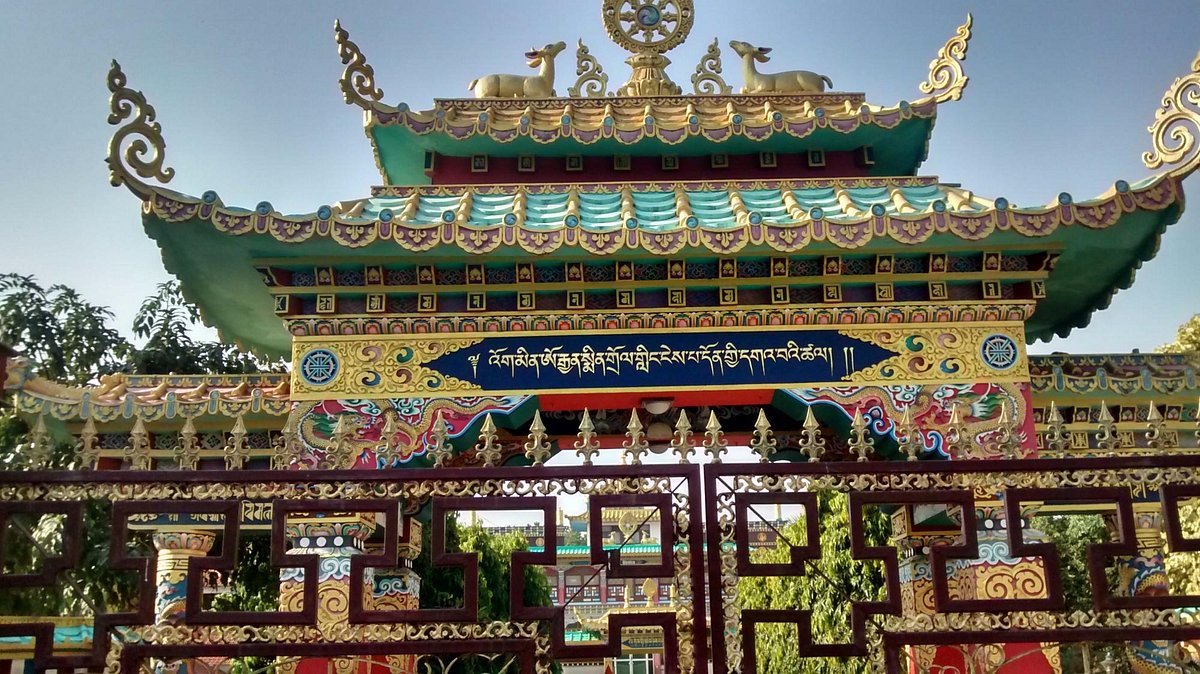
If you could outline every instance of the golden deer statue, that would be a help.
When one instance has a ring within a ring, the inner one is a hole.
[[[566,48],[566,43],[561,41],[553,44],[547,44],[540,50],[532,49],[525,54],[530,68],[539,68],[538,75],[528,76],[505,74],[491,74],[473,80],[468,86],[476,98],[550,98],[556,96],[554,88],[555,71],[554,62],[555,57]]]
[[[746,94],[781,93],[793,94],[798,93],[819,93],[834,85],[829,77],[808,71],[798,70],[775,73],[758,73],[754,62],[766,63],[769,59],[770,48],[759,48],[746,42],[738,41],[730,41],[730,47],[742,58],[743,64],[744,86],[741,93]]]

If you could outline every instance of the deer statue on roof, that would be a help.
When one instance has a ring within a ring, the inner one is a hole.
[[[550,98],[556,96],[554,89],[555,70],[554,63],[556,56],[566,48],[565,42],[559,42],[545,45],[542,49],[532,49],[525,54],[530,68],[539,68],[538,75],[528,76],[505,74],[491,74],[472,80],[468,87],[476,98]]]
[[[730,41],[730,46],[742,59],[745,84],[741,93],[746,94],[781,93],[793,94],[798,93],[819,93],[834,85],[828,76],[808,71],[798,70],[769,74],[758,73],[755,61],[763,63],[769,61],[770,48],[760,48],[743,41]]]

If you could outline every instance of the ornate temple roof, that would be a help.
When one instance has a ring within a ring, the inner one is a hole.
[[[603,17],[609,37],[633,54],[634,77],[615,91],[609,91],[608,76],[580,39],[576,53],[576,81],[567,89],[568,97],[549,97],[438,99],[431,110],[416,112],[406,104],[386,105],[372,66],[341,24],[335,24],[335,36],[345,71],[340,83],[346,102],[364,109],[365,129],[385,183],[424,182],[424,151],[463,156],[478,152],[502,157],[531,152],[551,156],[569,153],[606,154],[622,151],[637,154],[780,151],[799,152],[814,148],[833,150],[872,146],[878,148],[872,175],[912,175],[925,159],[939,103],[960,99],[968,80],[962,68],[971,35],[972,20],[970,15],[931,61],[928,78],[918,86],[924,97],[891,105],[868,104],[861,93],[824,92],[751,91],[736,95],[722,76],[721,43],[714,39],[692,76],[693,93],[687,94],[667,76],[663,53],[683,43],[691,29],[689,19],[658,26],[652,36],[619,15],[605,11]]]
[[[108,158],[113,185],[124,184],[142,199],[145,231],[159,244],[166,268],[181,279],[184,292],[225,339],[263,353],[286,354],[291,341],[259,272],[263,266],[395,262],[431,252],[440,260],[517,261],[535,255],[570,257],[725,256],[810,255],[971,250],[983,243],[996,251],[1041,250],[1057,259],[1026,328],[1029,340],[1046,339],[1085,325],[1156,251],[1162,233],[1183,211],[1182,181],[1200,165],[1193,129],[1200,125],[1200,115],[1185,93],[1200,82],[1199,58],[1189,73],[1172,84],[1151,128],[1152,150],[1144,155],[1146,166],[1163,172],[1132,184],[1122,180],[1096,199],[1076,200],[1064,192],[1050,203],[1026,208],[931,178],[902,175],[854,178],[501,185],[387,185],[374,189],[370,197],[323,206],[308,214],[284,216],[264,201],[252,209],[226,206],[213,191],[196,198],[162,187],[174,174],[164,166],[164,143],[154,110],[140,93],[129,88],[116,64],[109,76],[115,132]],[[635,78],[609,97],[606,78],[593,97],[582,93],[587,82],[577,81],[570,98],[557,98],[544,87],[531,97],[440,100],[429,114],[383,105],[373,70],[340,25],[335,32],[345,71],[341,83],[346,100],[362,107],[387,178],[390,159],[379,134],[408,134],[395,150],[408,161],[424,160],[418,136],[454,144],[456,154],[471,154],[474,141],[550,155],[576,151],[581,134],[598,134],[593,143],[607,142],[605,153],[632,143],[652,154],[689,137],[712,148],[737,140],[828,136],[820,143],[827,149],[856,134],[887,130],[873,147],[877,158],[894,150],[913,158],[903,120],[929,120],[939,103],[959,98],[968,79],[961,68],[972,26],[969,18],[931,64],[921,100],[889,108],[867,105],[858,94],[776,92],[737,95],[721,79],[710,92],[699,89],[718,70],[697,68],[695,95],[683,95],[656,58],[683,38],[676,35],[650,50],[610,23],[610,35],[636,54]],[[599,74],[580,45],[581,77]],[[566,45],[548,45],[536,58],[544,61]],[[922,158],[929,129],[918,131]]]

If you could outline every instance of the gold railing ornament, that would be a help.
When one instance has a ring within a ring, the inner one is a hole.
[[[111,93],[108,123],[118,127],[109,142],[107,162],[110,174],[110,183],[115,187],[123,184],[140,198],[147,199],[151,192],[147,185],[138,180],[135,176],[165,184],[174,177],[174,169],[164,167],[165,153],[165,143],[160,124],[155,121],[156,113],[142,93],[126,87],[127,80],[118,62],[113,60],[107,78],[108,88]]]
[[[475,449],[477,456],[481,459],[485,467],[494,467],[500,464],[502,456],[502,449],[498,441],[497,429],[491,413],[487,413],[483,422]]]
[[[1069,440],[1061,413],[1057,408],[1056,404],[1052,400],[1047,416],[1047,428],[1044,437],[1044,446],[1047,451],[1052,452],[1064,452],[1069,446]]]
[[[272,440],[271,468],[279,470],[287,468],[293,462],[299,459],[301,446],[298,413],[294,406],[286,418],[285,423],[278,436]]]
[[[751,451],[758,455],[761,463],[770,462],[777,449],[777,442],[764,409],[760,408],[749,445]]]
[[[587,466],[593,465],[593,457],[599,453],[599,441],[595,439],[595,428],[590,416],[589,410],[585,408],[582,419],[579,425],[578,439],[573,445],[577,455],[582,458],[582,465]]]
[[[1164,436],[1165,432],[1165,420],[1159,412],[1155,403],[1152,400],[1149,405],[1149,409],[1147,417],[1147,429],[1145,433],[1145,438],[1148,448],[1157,450],[1165,455],[1167,448]]]
[[[1096,444],[1098,449],[1112,453],[1117,449],[1118,441],[1116,434],[1116,427],[1114,419],[1109,410],[1105,401],[1101,401],[1096,438]]]
[[[540,414],[540,410],[536,410],[530,426],[528,440],[524,445],[525,457],[531,461],[533,466],[541,466],[551,457],[551,445],[547,439],[546,428]]]
[[[855,410],[853,419],[850,427],[849,448],[857,457],[857,462],[869,462],[869,455],[873,452],[874,441],[869,432],[866,418],[860,405]]]
[[[375,448],[375,462],[384,468],[392,468],[392,463],[396,458],[396,434],[400,432],[399,423],[396,418],[396,412],[389,412],[384,416],[383,427],[379,432],[379,443]]]
[[[675,429],[674,436],[670,443],[671,450],[679,456],[679,464],[686,464],[690,462],[691,456],[694,452],[695,443],[693,439],[694,433],[685,409],[679,409],[679,417],[675,425]]]
[[[45,420],[44,414],[39,414],[31,433],[31,439],[30,450],[27,457],[28,466],[32,470],[48,469],[52,454],[52,441]]]
[[[722,463],[721,455],[728,452],[728,441],[724,438],[724,433],[714,411],[710,410],[709,418],[705,427],[705,431],[702,446],[711,463],[718,464]]]
[[[820,426],[815,417],[812,406],[809,406],[801,428],[799,448],[808,458],[808,462],[818,462],[825,451],[826,443],[820,432]]]
[[[428,455],[435,467],[443,467],[447,459],[454,453],[449,440],[449,426],[442,414],[441,410],[438,410],[431,431],[431,442],[427,450]]]
[[[949,457],[954,460],[965,458],[967,453],[964,443],[964,437],[966,433],[965,425],[962,423],[959,411],[960,406],[958,402],[952,404],[950,418],[947,424],[944,436],[944,450]]]
[[[1154,121],[1148,128],[1151,135],[1152,149],[1142,155],[1143,163],[1150,169],[1157,169],[1165,165],[1171,165],[1170,175],[1182,178],[1194,172],[1200,165],[1200,147],[1197,143],[1197,137],[1200,133],[1200,53],[1192,63],[1190,72],[1174,80],[1164,95],[1161,107],[1156,112]]]
[[[722,76],[721,52],[718,39],[714,38],[713,42],[709,45],[691,77],[694,93],[698,95],[729,95],[733,93],[732,87],[726,83]]]
[[[178,436],[178,444],[176,450],[176,456],[178,467],[182,470],[197,470],[199,459],[199,446],[196,429],[192,417],[187,417],[183,426],[180,430]]]
[[[636,408],[632,410],[630,419],[627,425],[626,440],[622,442],[623,451],[622,456],[622,462],[631,465],[642,465],[641,457],[649,453],[649,444],[644,433],[644,429]]]
[[[243,415],[239,414],[230,433],[230,439],[223,449],[225,465],[226,470],[238,470],[244,467],[249,458],[249,449],[246,443],[247,430],[244,423]]]
[[[997,446],[1002,456],[1007,459],[1020,458],[1020,445],[1014,428],[1015,420],[1011,418],[1006,401],[1002,402],[998,420],[997,439]]]
[[[381,102],[384,92],[376,86],[374,68],[368,64],[364,55],[356,43],[350,40],[348,31],[342,28],[339,20],[334,21],[335,39],[342,64],[346,66],[339,80],[345,103],[357,105],[365,110],[371,109],[373,103]]]
[[[581,39],[577,42],[576,59],[576,72],[578,77],[573,86],[568,88],[568,96],[573,97],[607,97],[612,95],[608,90],[609,76]]]
[[[128,444],[123,449],[124,457],[128,462],[132,470],[149,470],[151,466],[150,445],[149,433],[146,428],[142,417],[138,416],[130,433]]]
[[[941,103],[960,99],[969,79],[965,73],[962,64],[967,55],[973,19],[969,12],[965,21],[939,51],[936,58],[931,61],[927,78],[918,86],[921,93],[930,94],[937,103]]]
[[[919,460],[922,451],[920,435],[916,425],[911,418],[911,405],[905,407],[896,428],[897,440],[900,450],[906,457],[906,461],[914,462]]]
[[[98,444],[98,432],[93,418],[89,416],[79,434],[80,444],[79,451],[83,470],[94,470],[98,468],[98,463],[100,456]]]

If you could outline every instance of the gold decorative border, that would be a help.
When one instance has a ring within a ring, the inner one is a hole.
[[[374,398],[416,395],[452,397],[475,396],[497,393],[441,374],[425,366],[442,355],[483,342],[486,338],[527,337],[538,332],[496,332],[473,336],[461,334],[378,335],[298,337],[293,340],[292,394],[293,400],[313,400],[331,398]],[[1017,322],[986,324],[942,324],[931,326],[864,325],[858,326],[758,326],[751,328],[677,328],[674,333],[794,331],[834,331],[844,336],[873,343],[900,354],[845,380],[826,382],[803,382],[803,386],[880,385],[897,383],[927,384],[956,381],[1029,382],[1028,363],[1023,346],[1023,323]],[[315,348],[331,350],[340,357],[338,376],[320,387],[307,383],[300,374],[301,358]],[[1013,366],[1001,372],[986,366],[979,355],[980,340],[992,334],[1006,334],[1020,350]],[[543,395],[587,393],[609,393],[648,390],[644,387],[600,387],[584,385],[577,389],[505,388],[503,395]],[[570,335],[634,335],[652,333],[648,330],[580,330]],[[765,388],[787,388],[787,384],[722,385],[724,389],[753,390]],[[711,386],[677,386],[666,383],[660,388],[674,390],[709,390]],[[408,357],[402,362],[396,357],[401,354]]]

